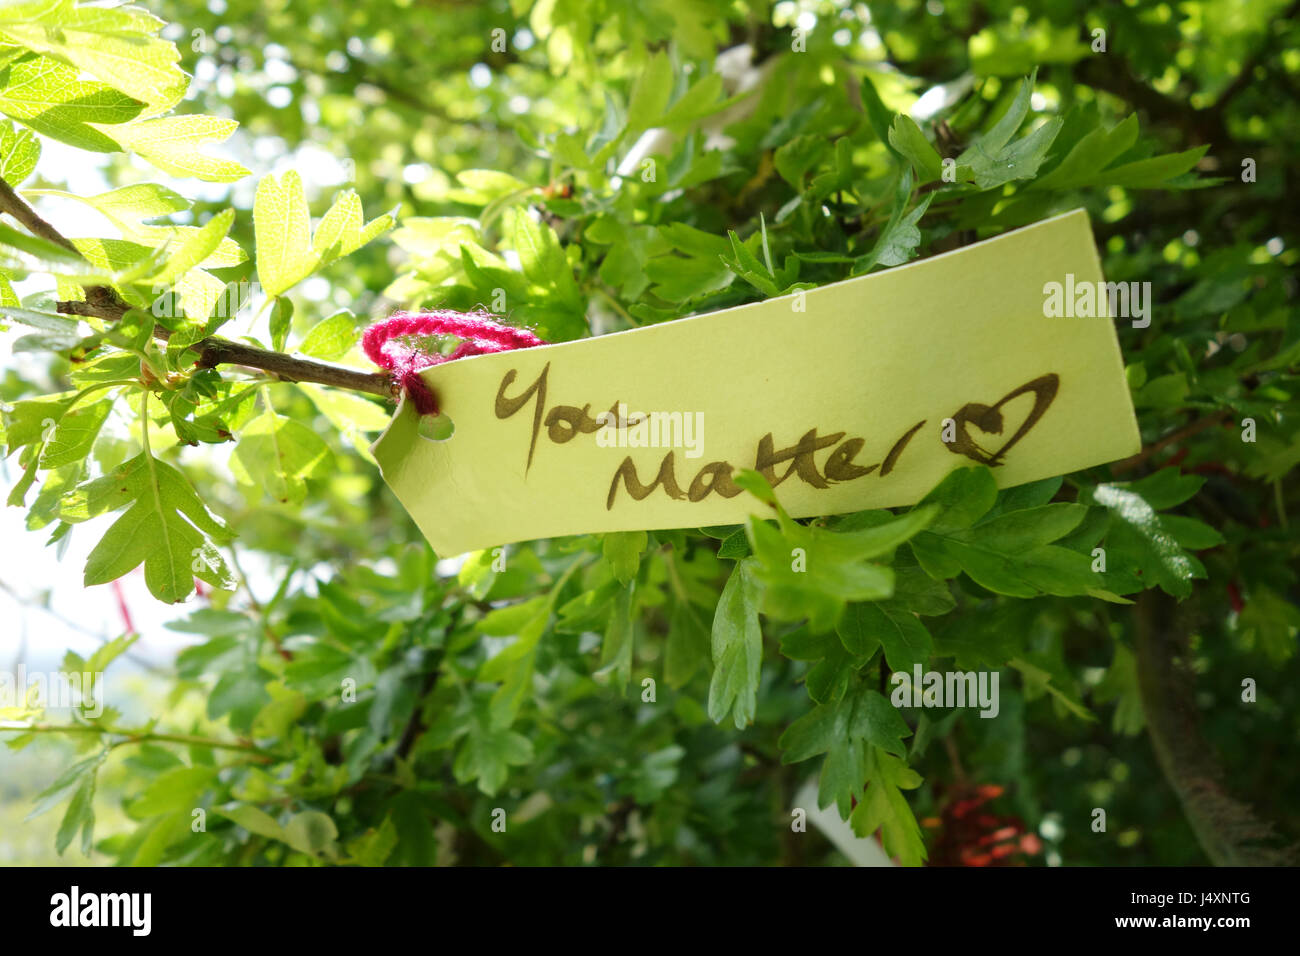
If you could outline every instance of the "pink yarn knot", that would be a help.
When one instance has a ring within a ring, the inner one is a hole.
[[[365,353],[377,365],[392,372],[394,380],[410,397],[420,415],[437,415],[438,407],[436,398],[419,374],[422,369],[469,356],[534,347],[546,343],[530,331],[501,324],[488,312],[463,313],[447,310],[417,313],[400,312],[369,327],[364,334],[362,342]],[[462,341],[449,355],[430,351],[398,341],[404,336],[452,335]]]

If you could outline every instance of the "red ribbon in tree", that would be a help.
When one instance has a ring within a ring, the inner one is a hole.
[[[381,368],[391,371],[394,379],[407,393],[420,415],[436,415],[438,411],[437,399],[419,374],[421,369],[468,356],[520,349],[547,344],[530,331],[501,324],[486,312],[463,313],[447,310],[414,313],[400,312],[366,329],[362,342],[366,355]],[[429,351],[398,340],[414,336],[452,336],[462,340],[450,354]]]

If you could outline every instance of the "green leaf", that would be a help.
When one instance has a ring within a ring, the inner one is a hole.
[[[1091,130],[1075,143],[1066,156],[1053,170],[1035,180],[1030,189],[1065,189],[1081,187],[1095,181],[1098,174],[1135,144],[1138,133],[1138,123],[1136,115],[1130,115],[1110,130],[1099,126]]]
[[[125,123],[137,116],[144,107],[143,103],[103,83],[81,80],[77,69],[51,57],[30,55],[18,59],[0,69],[0,111],[40,133],[78,148],[102,152],[118,151],[120,145],[102,130],[103,126]]]
[[[1116,706],[1112,721],[1112,729],[1117,733],[1133,737],[1145,727],[1145,715],[1142,704],[1138,680],[1136,658],[1132,651],[1122,644],[1116,643],[1113,658],[1104,678],[1094,689],[1093,696],[1098,703],[1116,702]]]
[[[1059,502],[1009,512],[980,523],[975,528],[955,533],[954,538],[998,551],[1009,552],[1028,549],[1049,543],[1063,537],[1079,525],[1088,511],[1087,505]]]
[[[1030,77],[1022,79],[1014,98],[1006,110],[989,130],[975,140],[981,149],[987,153],[994,154],[999,152],[1009,143],[1024,121],[1030,109],[1033,89],[1036,82],[1037,69]],[[969,148],[963,158],[969,158]]]
[[[128,810],[131,816],[140,819],[181,810],[189,811],[196,807],[205,791],[211,786],[216,777],[216,768],[205,766],[180,766],[164,772],[154,779],[137,798],[130,803]]]
[[[225,808],[215,808],[215,812],[227,818],[252,834],[287,843],[284,830],[276,820],[264,811],[254,806],[244,804]]]
[[[372,828],[346,845],[348,854],[359,866],[374,867],[383,866],[392,854],[398,843],[399,835],[391,816],[386,816],[378,829]]]
[[[1256,646],[1273,664],[1281,665],[1294,656],[1297,648],[1296,633],[1300,626],[1300,608],[1267,587],[1260,586],[1253,588],[1238,618],[1237,625],[1243,635],[1254,640]]]
[[[783,764],[795,763],[854,744],[871,744],[900,757],[907,753],[903,738],[911,735],[911,730],[898,712],[882,694],[859,683],[853,691],[834,701],[820,704],[790,725],[780,738]],[[820,805],[825,807],[833,800],[847,810],[849,796],[860,797],[863,779],[859,777],[849,792],[822,791]]]
[[[229,531],[203,505],[180,472],[144,452],[113,471],[110,495],[116,508],[129,501],[129,509],[117,519],[88,556],[83,577],[87,586],[108,583],[144,563],[146,584],[156,598],[172,604],[183,600],[193,591],[195,576],[219,588],[230,588],[232,579],[214,543],[227,543],[231,538]]]
[[[147,104],[151,113],[163,112],[177,104],[185,94],[189,78],[178,66],[180,55],[174,43],[157,36],[164,22],[137,7],[74,6],[72,0],[47,5],[43,15],[33,19],[9,20],[4,7],[0,7],[0,37],[35,51],[60,58],[126,94]]]
[[[52,809],[85,783],[87,778],[93,778],[106,756],[106,751],[102,750],[74,763],[56,777],[51,784],[37,795],[34,806],[25,818],[24,822],[33,820]]]
[[[315,258],[313,269],[317,269],[362,247],[392,227],[395,220],[392,214],[382,215],[368,223],[364,222],[361,200],[355,191],[349,189],[340,193],[318,224],[312,240],[311,250]]]
[[[621,693],[625,690],[630,680],[634,646],[635,623],[633,619],[633,597],[634,584],[629,583],[617,591],[611,604],[609,617],[602,644],[600,666],[596,672],[598,676],[609,675]]]
[[[164,284],[209,261],[225,240],[235,216],[234,209],[227,209],[214,216],[203,226],[187,234],[178,232],[176,236],[179,241],[165,249],[166,257],[164,267],[149,279],[156,284]]]
[[[124,149],[135,153],[162,171],[177,177],[194,177],[207,182],[233,182],[250,174],[240,163],[206,155],[199,150],[203,144],[224,142],[238,126],[237,121],[202,115],[182,115],[143,120],[109,127],[100,126],[107,121],[99,117],[94,126]]]
[[[327,472],[332,455],[324,441],[313,431],[302,423],[267,410],[247,426],[240,435],[231,463],[235,476],[245,485],[261,486],[275,500],[288,503],[301,503],[306,495],[306,479],[318,477]]]
[[[728,235],[731,243],[732,257],[723,256],[723,261],[738,276],[744,279],[766,296],[778,296],[782,291],[773,280],[771,272],[762,264],[739,238],[735,232],[729,230]]]
[[[314,857],[336,858],[337,854],[338,829],[331,816],[319,811],[309,810],[294,814],[284,828],[284,842],[299,851]]]
[[[260,709],[252,723],[252,733],[255,738],[284,738],[302,716],[309,704],[303,693],[287,687],[281,682],[270,682],[264,687],[271,700]],[[376,711],[372,708],[372,716]]]
[[[818,136],[805,135],[796,137],[788,141],[776,150],[773,157],[775,167],[784,180],[796,190],[802,190],[805,175],[826,155],[828,147],[826,138]]]
[[[745,526],[754,556],[754,574],[763,586],[763,609],[769,616],[793,621],[807,616],[814,632],[834,628],[847,602],[888,598],[894,589],[892,569],[866,561],[888,553],[926,527],[936,511],[925,507],[900,516],[889,515],[878,525],[861,530],[841,532],[795,522],[778,506],[778,526],[752,517]],[[753,472],[737,475],[736,482],[746,487],[758,476]],[[764,494],[772,494],[763,481]]]
[[[299,351],[306,355],[325,360],[339,360],[350,352],[359,339],[355,316],[346,310],[336,313],[316,324],[304,337],[299,347]]]
[[[919,824],[901,791],[921,786],[921,777],[900,758],[892,755],[873,745],[868,749],[866,762],[868,783],[864,797],[853,810],[850,821],[856,834],[865,837],[880,830],[882,843],[887,853],[896,858],[905,866],[918,866],[927,858]]]
[[[94,773],[83,776],[72,796],[67,809],[56,834],[55,844],[57,852],[62,855],[80,830],[81,836],[80,848],[83,854],[89,854],[92,847],[95,818],[93,807],[96,779]]]
[[[911,169],[907,168],[901,177],[895,191],[894,207],[889,220],[881,230],[876,242],[867,254],[857,259],[852,271],[853,275],[865,274],[878,265],[891,266],[903,264],[912,258],[921,240],[921,234],[918,224],[934,197],[933,193],[927,195],[909,212],[907,206],[912,195],[913,181]]]
[[[942,172],[942,162],[939,153],[927,139],[917,124],[906,114],[897,114],[888,133],[888,142],[895,150],[912,164],[918,185],[938,180]]]
[[[105,399],[88,404],[83,404],[65,412],[57,418],[58,423],[45,445],[40,458],[40,468],[51,469],[82,461],[89,454],[100,431],[113,407],[112,399]]]
[[[296,171],[289,170],[278,181],[270,174],[259,181],[254,202],[255,245],[259,280],[267,295],[279,296],[312,272],[316,258],[311,253],[310,214],[300,178]]]
[[[530,687],[536,659],[537,646],[545,632],[550,616],[552,601],[548,596],[538,596],[520,604],[490,612],[477,626],[480,631],[498,636],[517,635],[516,640],[484,663],[479,670],[478,679],[485,682],[501,681],[501,685],[493,695],[489,707],[489,717],[494,727],[508,727],[513,723]]]
[[[19,231],[0,223],[0,246],[8,246],[32,257],[36,261],[29,267],[37,271],[46,271],[62,277],[73,279],[82,285],[97,284],[111,284],[115,277],[101,268],[87,262],[81,255],[61,245]],[[25,268],[29,266],[22,260],[14,257],[5,249],[0,247],[0,261],[12,261]]]
[[[272,341],[272,347],[277,351],[283,351],[291,327],[294,310],[292,300],[281,295],[274,300],[269,319],[269,325]]]
[[[757,705],[757,692],[762,651],[761,631],[759,622],[757,585],[752,570],[752,559],[745,559],[736,563],[720,596],[713,621],[711,636],[712,657],[714,668],[708,698],[708,714],[716,724],[730,714],[736,727],[742,730],[755,716]]]
[[[664,677],[670,687],[677,688],[684,687],[699,669],[708,665],[710,654],[711,639],[710,630],[694,607],[686,600],[675,600],[669,618],[669,629],[665,648]]]
[[[864,76],[860,88],[862,101],[870,124],[877,137],[896,158],[902,159],[902,156],[890,140],[894,114],[884,104],[870,76]]]
[[[990,469],[981,466],[957,468],[952,471],[930,492],[922,500],[917,507],[933,504],[939,506],[939,511],[928,528],[932,532],[942,534],[967,529],[994,506],[998,491],[996,482]]]
[[[477,780],[479,789],[489,796],[495,795],[505,783],[509,766],[530,764],[534,759],[534,748],[529,739],[516,732],[475,722],[472,726],[453,763],[453,772],[458,782],[465,783]]]
[[[635,577],[641,561],[641,555],[648,543],[648,534],[642,530],[632,532],[611,532],[602,536],[602,552],[616,579],[623,584],[627,584]]]
[[[26,129],[19,127],[8,121],[0,122],[0,177],[12,187],[17,187],[34,171],[41,152],[40,143],[36,136]]]
[[[346,435],[352,432],[371,432],[380,431],[387,427],[391,420],[391,412],[385,406],[360,395],[337,389],[323,388],[301,383],[298,387],[310,397],[320,412],[341,432]]]
[[[667,107],[672,90],[673,78],[672,65],[666,53],[658,52],[651,55],[645,67],[636,79],[630,98],[627,114],[627,127],[629,131],[636,132],[659,123]]]
[[[915,664],[924,664],[933,653],[933,642],[929,631],[915,614],[893,601],[877,603],[857,603],[849,605],[837,628],[837,632],[849,652],[861,657],[869,656],[877,646],[882,646],[890,669],[910,672]]]
[[[1067,711],[1086,721],[1095,721],[1095,717],[1082,703],[1056,683],[1053,679],[1055,675],[1049,670],[1028,661],[1012,657],[1006,663],[1020,672],[1024,678],[1028,700],[1041,693],[1048,693]]]
[[[745,94],[724,99],[724,80],[718,73],[709,73],[690,86],[688,90],[671,106],[661,120],[661,125],[679,132],[696,121],[715,114],[741,99]]]
[[[513,210],[512,238],[525,276],[536,285],[550,290],[564,303],[576,306],[580,301],[578,288],[571,269],[554,231],[547,223],[534,221],[524,209]]]
[[[977,138],[957,159],[958,165],[970,167],[974,174],[976,186],[981,189],[991,189],[1015,180],[1034,178],[1064,122],[1058,117],[1050,119],[1018,141],[1012,142],[1012,138],[1024,121],[1029,111],[1037,71],[1022,81],[1014,98],[1007,110],[989,130]]]
[[[1053,118],[1022,138],[994,153],[988,152],[983,144],[976,144],[975,150],[962,165],[968,165],[973,173],[976,186],[980,189],[992,189],[1016,180],[1033,179],[1046,158],[1047,152],[1061,129],[1063,121],[1059,118]]]
[[[1167,185],[1169,181],[1195,168],[1209,148],[1209,144],[1181,152],[1152,157],[1108,169],[1097,177],[1101,184],[1112,185],[1129,188],[1159,188]]]
[[[1206,576],[1204,565],[1180,543],[1177,532],[1180,528],[1177,517],[1172,523],[1156,511],[1158,507],[1172,507],[1194,494],[1205,479],[1194,475],[1180,475],[1177,469],[1166,469],[1138,482],[1100,485],[1082,494],[1081,498],[1109,509],[1112,520],[1103,543],[1106,554],[1106,575],[1102,576],[1107,589],[1120,594],[1157,586],[1172,596],[1182,598],[1191,595],[1193,579]],[[1181,526],[1182,533],[1198,544],[1212,546],[1220,541],[1209,528],[1198,523]]]

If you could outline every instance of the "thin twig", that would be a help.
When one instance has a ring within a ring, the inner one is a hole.
[[[190,348],[199,355],[196,367],[211,368],[224,364],[240,365],[265,372],[281,380],[321,384],[394,398],[393,381],[386,372],[369,373],[234,342],[214,336],[202,340]],[[74,244],[39,215],[4,180],[0,178],[0,213],[7,213],[36,236],[75,252]],[[87,287],[85,301],[60,301],[57,306],[59,313],[100,318],[110,322],[118,322],[131,308],[113,288],[104,286]],[[167,340],[172,332],[158,325],[153,333],[157,339]]]
[[[95,725],[72,724],[64,725],[16,725],[0,725],[0,731],[24,734],[66,734],[89,733],[103,736],[124,738],[109,744],[114,748],[125,745],[158,742],[242,752],[266,761],[290,759],[285,755],[263,749],[250,742],[238,741],[225,741],[189,734],[181,734],[146,732],[136,733],[121,731]]]
[[[1165,437],[1133,456],[1111,465],[1112,473],[1122,473],[1138,466],[1167,447],[1210,428],[1220,424],[1231,417],[1231,411],[1222,411],[1213,415],[1199,419]]]

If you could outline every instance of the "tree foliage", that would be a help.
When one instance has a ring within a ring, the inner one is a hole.
[[[1298,226],[1284,184],[1296,171],[1297,20],[1278,4],[912,3],[512,2],[425,4],[160,0],[145,11],[57,0],[5,0],[0,15],[0,203],[0,320],[29,328],[12,347],[42,357],[47,373],[3,380],[11,504],[27,508],[28,548],[97,533],[84,583],[99,586],[140,568],[157,600],[187,603],[168,711],[139,724],[112,707],[56,725],[28,707],[1,713],[10,747],[65,735],[80,753],[35,807],[64,813],[57,837],[124,864],[734,863],[831,862],[836,854],[818,834],[792,832],[790,811],[801,783],[901,863],[998,861],[973,843],[953,850],[954,807],[982,785],[1030,832],[1009,858],[1087,863],[1273,862],[1296,840],[1297,624],[1294,467],[1300,464]],[[362,327],[395,307],[492,308],[554,342],[652,324],[895,267],[1081,206],[1091,214],[1108,279],[1151,282],[1156,305],[1149,328],[1117,327],[1146,450],[1134,460],[1000,491],[987,468],[958,469],[916,507],[795,522],[758,475],[746,484],[777,516],[732,527],[574,536],[449,559],[432,553],[381,482],[366,447],[391,408],[356,347]],[[889,676],[915,667],[999,672],[1000,716],[893,706]],[[100,165],[114,189],[80,196],[49,176],[51,147]],[[126,765],[125,829],[95,832],[96,776]],[[353,390],[282,364],[276,355],[351,365]],[[34,209],[93,209],[66,242]],[[126,635],[66,670],[103,670],[131,644]],[[831,572],[791,572],[796,546]],[[1092,831],[1094,807],[1111,814],[1109,832]],[[1258,703],[1241,702],[1244,679],[1258,682]]]

